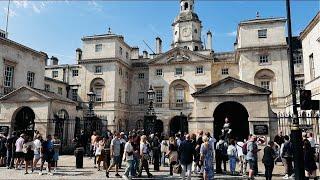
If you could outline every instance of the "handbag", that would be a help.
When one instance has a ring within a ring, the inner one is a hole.
[[[177,162],[178,158],[178,154],[177,151],[172,151],[169,155],[169,161],[172,162]]]
[[[174,165],[173,170],[173,172],[177,174],[181,174],[182,170],[182,168],[180,164],[181,163],[176,163],[178,164]]]
[[[150,159],[150,158],[149,154],[143,154],[143,157],[141,157],[145,160],[149,161]]]
[[[96,148],[95,156],[101,155],[102,152],[100,148]]]

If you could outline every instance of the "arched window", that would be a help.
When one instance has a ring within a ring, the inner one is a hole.
[[[272,86],[274,79],[275,75],[273,71],[269,69],[262,69],[260,70],[256,73],[254,78],[255,84],[256,85],[258,86],[266,89],[272,91],[273,87]]]
[[[173,108],[182,108],[186,106],[184,105],[187,105],[189,97],[187,96],[190,94],[189,89],[189,85],[186,81],[182,80],[175,80],[170,84],[169,91],[169,95],[170,107]]]
[[[97,78],[93,80],[92,81],[90,85],[90,89],[96,94],[96,98],[95,100],[96,102],[100,102],[103,101],[103,95],[105,84],[104,80],[101,78]]]
[[[189,6],[187,2],[184,4],[184,10],[187,10]]]

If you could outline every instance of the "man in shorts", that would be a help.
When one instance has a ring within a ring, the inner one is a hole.
[[[247,151],[246,160],[248,161],[249,165],[249,179],[254,179],[254,172],[256,168],[257,160],[257,154],[259,150],[256,141],[256,136],[253,135],[250,139],[247,144]]]
[[[33,143],[34,143],[34,160],[33,165],[34,169],[36,169],[38,161],[40,160],[40,153],[42,142],[42,138],[40,134],[38,134],[37,133],[36,138]]]
[[[61,142],[57,135],[55,134],[52,141],[54,148],[54,154],[53,158],[54,164],[53,162],[54,166],[54,172],[56,171],[57,165],[59,158],[59,153],[61,145]]]
[[[24,158],[23,145],[25,140],[24,137],[25,139],[25,134],[22,133],[18,139],[16,141],[15,145],[16,149],[15,152],[15,156],[16,160],[15,169],[22,169],[22,166],[21,168],[23,161],[24,163]]]
[[[112,161],[112,162],[110,166],[106,171],[106,177],[110,178],[109,177],[109,172],[114,166],[116,167],[115,170],[116,174],[115,175],[116,177],[120,177],[120,175],[118,173],[118,169],[120,165],[121,159],[120,152],[121,138],[120,133],[116,133],[115,137],[112,140],[110,146],[110,153]]]
[[[51,135],[47,135],[47,137],[46,141],[43,141],[41,147],[41,165],[39,175],[42,175],[43,166],[46,161],[48,164],[48,175],[53,175],[53,173],[51,173],[51,165],[53,162],[54,151],[54,147],[52,142],[52,138]]]

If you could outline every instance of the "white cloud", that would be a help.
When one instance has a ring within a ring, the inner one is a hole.
[[[34,3],[32,6],[33,12],[38,13],[38,15],[41,11],[39,7],[37,7]]]
[[[13,1],[15,5],[19,8],[27,8],[29,3],[28,2],[27,0],[16,0],[18,1]]]
[[[11,9],[10,9],[9,13],[9,17],[14,17],[18,15],[15,10]],[[6,16],[7,14],[7,10],[8,12],[7,8],[3,8],[3,12]]]
[[[101,12],[103,10],[101,5],[95,1],[93,0],[92,0],[87,3],[95,10]]]
[[[229,36],[233,37],[237,35],[237,31],[234,31],[226,33],[227,36]]]

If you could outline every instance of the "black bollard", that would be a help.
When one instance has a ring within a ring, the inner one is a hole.
[[[84,151],[83,147],[78,147],[80,148],[76,148],[75,152],[76,160],[76,168],[83,168],[83,163]]]

